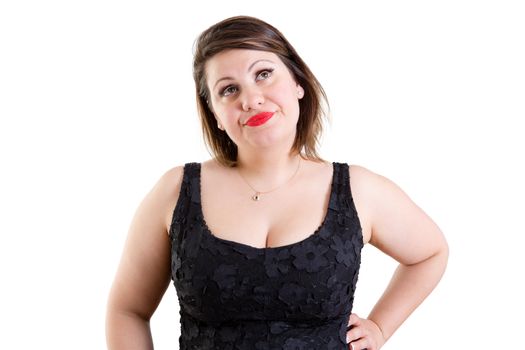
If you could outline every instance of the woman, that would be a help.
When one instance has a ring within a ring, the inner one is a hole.
[[[254,17],[238,16],[221,21],[204,31],[198,39],[194,59],[194,73],[198,106],[205,140],[214,157],[203,163],[189,163],[166,172],[141,203],[133,219],[119,268],[109,296],[106,325],[109,349],[153,349],[149,321],[172,279],[180,302],[181,335],[179,341],[180,349],[380,349],[398,327],[435,287],[444,272],[448,256],[447,244],[438,226],[392,181],[361,166],[325,161],[317,154],[316,147],[322,128],[322,102],[327,100],[322,87],[294,49],[276,28]],[[368,242],[400,262],[389,286],[368,317],[362,318],[351,312],[359,269],[361,249]]]

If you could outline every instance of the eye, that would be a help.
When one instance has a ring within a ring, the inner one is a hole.
[[[257,73],[257,77],[262,76],[266,79],[270,77],[271,76],[274,69],[265,69],[258,72]]]
[[[238,89],[235,86],[231,85],[228,86],[221,90],[220,95],[223,96],[227,96],[231,93],[232,93],[236,92],[231,90],[234,89]]]
[[[273,68],[267,68],[269,69],[264,69],[257,72],[256,75],[256,79],[257,79],[262,76],[262,80],[265,80],[271,77],[272,73],[274,70]],[[225,97],[237,91],[237,87],[233,85],[229,85],[224,88],[220,90],[220,96]]]

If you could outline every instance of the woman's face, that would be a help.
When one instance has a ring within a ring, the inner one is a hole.
[[[217,54],[207,61],[205,68],[208,89],[210,93],[209,102],[216,119],[222,124],[222,128],[239,148],[246,147],[252,147],[256,148],[267,147],[284,142],[289,143],[294,141],[299,113],[299,100],[304,94],[303,88],[296,83],[291,73],[278,56],[271,52],[242,49],[230,49]],[[244,124],[249,118],[262,112],[274,112],[273,116],[262,125],[254,126]]]

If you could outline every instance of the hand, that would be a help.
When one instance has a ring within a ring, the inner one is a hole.
[[[354,313],[350,315],[348,326],[351,328],[347,333],[346,339],[350,350],[378,350],[385,344],[385,340],[381,330],[377,324],[371,320],[361,318]]]

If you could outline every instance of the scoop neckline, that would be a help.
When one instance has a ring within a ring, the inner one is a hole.
[[[319,232],[323,229],[327,222],[331,212],[330,205],[334,199],[336,171],[336,161],[332,162],[332,178],[330,187],[330,191],[328,203],[325,214],[322,222],[315,231],[306,237],[299,241],[284,245],[272,247],[256,247],[243,243],[218,237],[211,231],[204,217],[202,206],[201,189],[201,163],[199,163],[198,172],[198,189],[197,187],[198,202],[199,218],[203,227],[203,231],[206,236],[218,242],[248,250],[260,252],[262,251],[275,250],[289,249],[299,245],[305,244],[319,236]]]

